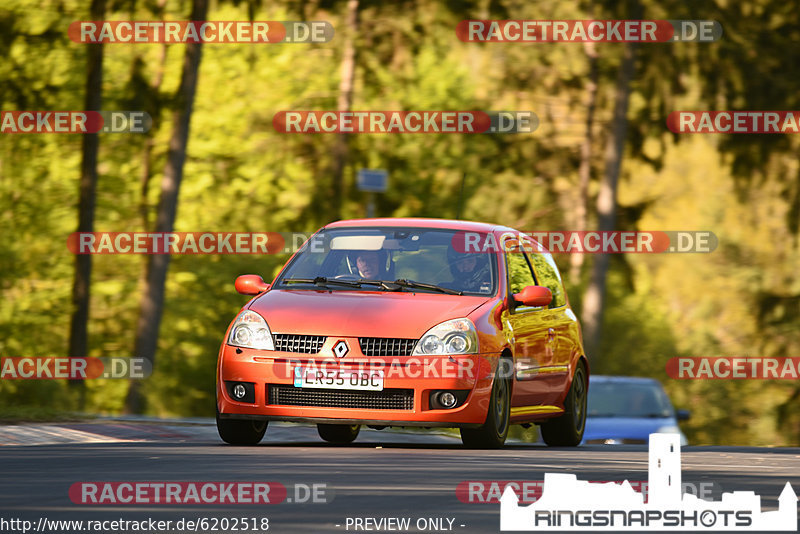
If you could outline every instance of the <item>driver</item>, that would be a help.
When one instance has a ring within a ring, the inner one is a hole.
[[[386,255],[385,251],[368,250],[357,250],[348,253],[347,258],[347,268],[351,274],[363,279],[376,280],[383,278],[386,273]]]
[[[491,284],[487,254],[473,253],[459,253],[452,249],[448,251],[448,257],[451,273],[454,281],[447,285],[457,290],[472,292],[481,292],[490,288]]]
[[[380,272],[380,257],[377,251],[360,251],[355,256],[355,262],[358,273],[362,278],[369,279],[378,279]]]

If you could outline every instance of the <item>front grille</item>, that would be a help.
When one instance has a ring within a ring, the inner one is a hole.
[[[300,335],[294,334],[273,334],[275,350],[286,352],[313,354],[319,353],[326,339],[326,336]]]
[[[413,389],[385,389],[381,391],[351,391],[320,389],[300,388],[284,385],[268,385],[268,404],[273,405],[304,406],[369,409],[382,410],[412,410],[414,399]]]
[[[362,353],[366,356],[410,356],[412,353],[417,340],[416,339],[388,338],[362,337],[359,342]]]

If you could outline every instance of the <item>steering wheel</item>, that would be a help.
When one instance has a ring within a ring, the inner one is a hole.
[[[354,281],[359,280],[359,277],[353,274],[341,274],[333,277],[334,280],[352,280]]]
[[[459,260],[449,263],[447,266],[436,273],[435,278],[440,281],[441,275],[445,274],[453,277],[453,281],[444,282],[443,284],[451,285],[455,289],[461,289],[478,285],[478,283],[486,279],[490,279],[488,265],[478,266],[477,264],[473,271],[469,273],[461,273],[462,275],[466,274],[463,279],[452,275],[453,271],[459,272],[456,265]]]
[[[434,279],[439,280],[441,279],[442,275],[452,277],[452,273],[454,270],[458,271],[456,266],[459,260],[457,260],[447,264],[436,273],[433,277]]]

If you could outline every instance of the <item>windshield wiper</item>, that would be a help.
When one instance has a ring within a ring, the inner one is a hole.
[[[282,281],[284,283],[306,283],[321,286],[326,286],[331,284],[335,284],[359,288],[363,285],[371,285],[378,286],[385,290],[392,291],[397,291],[404,287],[411,288],[426,289],[448,294],[458,295],[462,295],[463,292],[436,285],[412,281],[404,279],[400,279],[393,281],[362,279],[352,280],[321,277],[314,278],[289,278]]]
[[[315,278],[289,278],[282,281],[286,283],[307,283],[325,286],[331,284],[336,284],[351,287],[359,288],[363,285],[374,285],[390,291],[396,291],[400,289],[399,285],[392,282],[380,280],[371,280],[362,278],[355,280],[339,279],[323,277],[317,277]]]
[[[345,285],[349,287],[360,287],[361,283],[359,281],[351,280],[343,280],[331,279],[324,277],[318,277],[314,278],[289,278],[282,281],[284,283],[306,283],[324,286],[331,284]]]
[[[436,285],[412,281],[404,279],[398,279],[391,283],[393,283],[401,287],[414,288],[427,289],[443,293],[455,295],[462,295],[464,292],[451,289]]]
[[[360,283],[367,285],[374,285],[379,286],[383,289],[389,291],[399,291],[401,288],[401,286],[395,282],[381,280],[377,280],[363,279],[363,278],[356,281]]]

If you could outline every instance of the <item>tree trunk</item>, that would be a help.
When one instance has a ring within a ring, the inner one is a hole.
[[[358,16],[359,0],[347,0],[346,27],[343,56],[341,66],[341,75],[337,105],[338,111],[351,111],[355,69],[355,41],[358,29]],[[333,177],[330,214],[333,221],[342,217],[341,207],[344,197],[344,173],[348,156],[348,134],[338,132],[334,148]]]
[[[68,355],[71,358],[84,358],[88,356],[88,326],[92,261],[92,255],[75,255],[75,270],[72,294],[73,311],[71,321]],[[88,133],[82,136],[82,152],[81,175],[79,187],[78,232],[92,232],[94,228],[94,219],[97,175],[97,163],[99,148],[99,133]],[[87,44],[87,72],[84,111],[100,111],[102,94],[103,43]],[[90,8],[90,20],[101,20],[105,18],[106,0],[92,0]],[[84,397],[85,393],[83,380],[72,380],[69,385],[80,388],[80,409],[84,408]]]
[[[163,177],[155,227],[155,233],[172,232],[176,216],[179,190],[182,178],[194,99],[198,80],[202,43],[187,43],[180,86],[178,90],[178,106],[173,115],[173,128],[169,143],[169,148]],[[148,257],[144,286],[141,293],[140,310],[136,333],[134,353],[137,357],[147,359],[155,370],[155,360],[159,329],[163,308],[165,284],[170,258],[169,254],[153,254]],[[144,409],[144,401],[139,382],[132,379],[126,402],[125,410],[129,413],[142,413]],[[190,20],[205,20],[207,15],[207,0],[194,0]]]
[[[152,175],[152,152],[155,145],[155,138],[160,121],[160,117],[153,115],[153,127],[148,131],[143,150],[142,157],[142,170],[140,180],[140,185],[141,197],[139,209],[143,224],[143,228],[147,231],[150,227],[150,207],[148,204],[148,194],[150,182]],[[160,99],[160,92],[166,66],[167,48],[168,44],[162,44],[160,52],[158,67],[153,83],[150,85],[149,90],[154,96],[157,101]],[[164,21],[164,9],[166,4],[166,0],[159,0],[157,4],[157,10],[161,20]],[[159,104],[156,109],[161,109]]]
[[[635,63],[635,43],[626,43],[622,63],[619,70],[616,86],[612,128],[606,148],[605,161],[605,171],[597,199],[598,231],[609,231],[614,229],[616,224],[617,188],[627,131],[627,116],[630,92],[630,84],[633,76]],[[594,365],[601,359],[599,349],[602,336],[602,323],[606,297],[606,280],[610,257],[608,253],[595,254],[589,285],[584,296],[581,321],[583,329],[584,345],[587,355],[593,359]]]
[[[598,58],[595,43],[588,42],[583,46],[589,62],[589,77],[586,87],[587,110],[585,136],[580,149],[579,184],[579,198],[575,209],[576,231],[585,231],[587,227],[588,191],[591,175],[591,165],[593,134],[594,116],[597,98],[598,78]],[[584,253],[573,253],[570,258],[570,280],[573,286],[579,286],[584,258]]]

